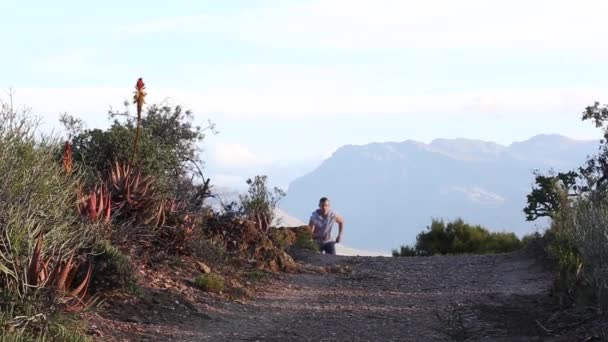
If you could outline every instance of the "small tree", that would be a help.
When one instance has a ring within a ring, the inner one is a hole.
[[[579,175],[573,171],[565,173],[560,172],[556,175],[552,174],[547,175],[543,175],[535,171],[535,186],[527,197],[527,205],[523,210],[526,215],[526,221],[533,221],[541,217],[548,217],[553,218],[556,213],[560,210],[560,200],[559,193],[560,191],[570,196],[576,196],[579,189],[576,185],[577,179]]]
[[[275,213],[274,213],[278,203],[285,195],[284,191],[275,186],[271,192],[266,185],[267,179],[266,175],[261,176],[256,176],[253,180],[248,178],[247,183],[249,187],[247,194],[239,195],[241,209],[244,215],[249,219],[254,220],[261,230],[267,232],[275,217]]]
[[[591,120],[596,127],[603,129],[603,139],[601,139],[597,155],[588,157],[584,164],[575,171],[555,173],[551,170],[548,175],[543,175],[535,171],[535,184],[530,194],[527,195],[527,205],[523,210],[528,221],[533,221],[541,217],[548,217],[553,219],[560,209],[559,193],[563,193],[569,198],[576,198],[580,196],[603,198],[608,191],[608,105],[600,106],[598,101],[591,106],[586,107],[582,115],[582,121]]]

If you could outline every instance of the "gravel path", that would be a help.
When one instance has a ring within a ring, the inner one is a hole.
[[[551,275],[522,251],[509,254],[486,256],[446,256],[403,258],[379,257],[350,257],[319,255],[305,255],[298,258],[312,265],[347,265],[353,272],[321,274],[283,274],[269,283],[264,291],[247,303],[231,303],[226,305],[224,313],[218,314],[203,327],[199,327],[195,341],[430,341],[450,340],[449,335],[457,339],[459,334],[467,334],[470,340],[507,341],[529,341],[533,339],[507,326],[501,328],[483,318],[484,314],[473,310],[471,304],[499,305],[522,298],[545,298],[550,285]],[[462,318],[462,323],[458,323],[454,318]]]

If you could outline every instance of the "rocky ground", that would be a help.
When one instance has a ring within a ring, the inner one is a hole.
[[[141,301],[113,309],[97,315],[99,340],[149,341],[430,341],[453,340],[482,341],[572,341],[572,335],[563,330],[551,330],[545,322],[551,315],[549,293],[551,275],[540,262],[524,251],[500,255],[478,256],[445,256],[402,258],[337,256],[317,255],[301,251],[294,257],[306,265],[301,273],[279,274],[262,283],[253,296],[245,300],[226,300],[218,296],[202,293],[198,298],[185,298],[162,291]],[[132,319],[119,324],[114,317],[124,317],[126,312],[132,312]]]

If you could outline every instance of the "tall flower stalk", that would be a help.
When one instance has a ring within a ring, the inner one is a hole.
[[[134,141],[132,154],[129,166],[132,167],[134,163],[140,138],[141,132],[141,116],[143,105],[145,101],[146,92],[144,91],[145,85],[142,79],[143,78],[139,78],[135,86],[136,90],[134,94],[134,102],[137,107],[137,124],[136,133]]]
[[[64,147],[63,165],[65,170],[66,174],[70,175],[72,171],[73,167],[73,155],[72,148],[71,144],[67,141],[66,140]]]

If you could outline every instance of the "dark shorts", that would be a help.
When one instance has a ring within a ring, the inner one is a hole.
[[[336,255],[335,246],[335,242],[333,241],[323,242],[317,241],[317,244],[321,253],[330,254]]]

